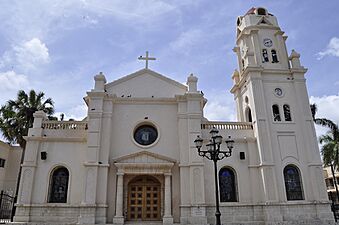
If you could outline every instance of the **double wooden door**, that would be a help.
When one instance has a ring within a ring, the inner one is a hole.
[[[161,204],[161,187],[160,183],[156,179],[149,176],[142,176],[138,177],[130,182],[128,188],[128,206],[127,204],[128,212],[128,220],[161,220],[161,212],[160,208]]]

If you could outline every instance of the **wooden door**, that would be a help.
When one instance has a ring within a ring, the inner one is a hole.
[[[160,183],[155,179],[149,176],[141,176],[143,177],[138,177],[130,182],[128,189],[128,220],[160,220],[161,215],[160,211],[161,201]]]

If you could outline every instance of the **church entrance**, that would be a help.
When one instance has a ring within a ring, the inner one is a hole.
[[[161,185],[159,181],[153,177],[149,176],[139,176],[129,182],[128,187],[128,201],[127,208],[128,214],[127,216],[128,220],[138,221],[143,220],[141,221],[148,220],[161,220],[161,213],[160,209],[161,203]]]

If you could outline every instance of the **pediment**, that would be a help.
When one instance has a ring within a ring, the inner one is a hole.
[[[123,156],[119,157],[120,158],[113,159],[114,163],[126,163],[131,164],[129,163],[138,164],[149,164],[174,163],[177,161],[176,160],[165,156],[147,151],[141,151],[139,152],[138,152]]]
[[[267,18],[263,16],[258,22],[257,25],[263,25],[261,24],[269,25],[273,25]]]
[[[110,83],[106,84],[105,88],[108,93],[115,95],[118,97],[143,98],[172,98],[176,95],[183,95],[187,90],[187,86],[180,83],[165,76],[148,69],[143,69],[136,72],[121,78]]]

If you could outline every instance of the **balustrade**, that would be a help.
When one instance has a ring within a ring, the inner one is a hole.
[[[86,130],[87,128],[87,122],[81,121],[45,121],[42,123],[42,127],[43,129],[60,130]]]
[[[246,122],[205,122],[201,124],[201,129],[211,129],[214,127],[219,130],[252,130],[253,128],[252,123]]]

